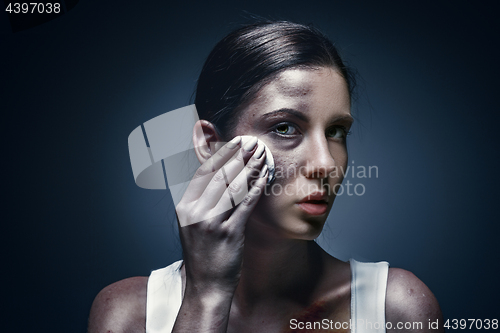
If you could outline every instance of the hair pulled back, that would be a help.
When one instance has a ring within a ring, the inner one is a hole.
[[[330,67],[337,69],[345,80],[351,95],[355,84],[352,73],[344,64],[337,50],[331,41],[317,29],[313,27],[286,21],[267,21],[244,26],[234,31],[221,40],[210,53],[202,69],[197,84],[195,102],[200,119],[205,119],[214,124],[221,136],[225,139],[237,119],[237,107],[250,100],[256,92],[285,69],[301,67],[307,68]]]

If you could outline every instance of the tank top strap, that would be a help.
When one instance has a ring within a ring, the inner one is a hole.
[[[147,288],[146,321],[146,333],[171,333],[182,302],[182,285],[180,268],[182,264],[182,259],[164,268],[152,271],[148,281]]]
[[[365,263],[350,259],[351,275],[351,333],[363,333],[367,332],[374,333],[385,333],[385,304],[387,283],[389,263],[384,261],[375,263]]]

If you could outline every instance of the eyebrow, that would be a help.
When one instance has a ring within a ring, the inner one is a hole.
[[[267,117],[275,115],[282,113],[286,113],[292,115],[305,122],[307,122],[308,118],[306,114],[301,112],[294,109],[287,108],[283,108],[278,110],[272,111],[261,116],[261,119]],[[332,119],[331,123],[334,123],[340,121],[345,121],[350,123],[354,123],[354,118],[350,115],[342,115],[333,119]]]
[[[347,122],[351,124],[354,122],[354,118],[350,115],[344,115],[337,117],[332,120],[331,122],[333,123],[341,121],[343,121]]]
[[[309,121],[308,120],[308,117],[303,113],[299,111],[293,109],[287,108],[283,108],[265,114],[260,117],[263,118],[275,115],[281,113],[286,113],[296,117],[297,118],[305,122]]]

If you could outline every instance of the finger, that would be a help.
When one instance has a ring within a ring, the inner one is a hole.
[[[243,197],[249,191],[238,191],[249,184],[251,180],[258,176],[265,159],[264,146],[260,145],[255,151],[245,167],[242,153],[238,153],[234,159],[230,161],[217,172],[207,186],[199,201],[205,209],[213,209],[218,203],[226,189],[226,183],[236,188],[233,189],[234,194],[242,193]]]
[[[251,158],[249,158],[245,165],[245,169],[242,168],[241,163],[234,163],[228,162],[223,168],[224,172],[225,172],[228,184],[230,184],[238,175],[242,170],[245,170],[247,175],[248,181],[254,176],[257,176],[260,172],[264,163],[266,155],[265,154],[265,146],[263,143],[259,143],[256,150],[252,154]]]
[[[226,144],[221,148],[199,167],[189,184],[184,194],[183,199],[190,202],[198,199],[204,191],[206,187],[220,168],[238,152],[241,141],[241,137],[238,136]]]
[[[262,195],[264,191],[267,181],[268,174],[267,165],[265,165],[262,171],[260,178],[255,181],[254,185],[243,199],[239,204],[231,215],[223,224],[227,228],[237,232],[242,232],[246,223],[248,219]]]
[[[248,180],[246,172],[242,171],[233,181],[224,192],[221,198],[217,204],[214,208],[208,210],[208,216],[212,217],[217,216],[224,216],[224,213],[232,209],[245,199],[249,192],[248,187]],[[260,186],[261,179],[259,177],[258,183],[254,183],[254,188],[255,185]],[[267,173],[267,166],[264,166],[263,173]],[[227,219],[219,219],[220,223]],[[231,206],[228,205],[228,200],[231,204]],[[266,180],[263,182],[266,183]]]

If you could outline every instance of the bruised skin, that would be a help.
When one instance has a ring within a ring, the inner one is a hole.
[[[313,296],[314,300],[312,304],[299,311],[295,312],[290,318],[304,323],[311,322],[320,322],[326,318],[329,322],[349,323],[350,315],[350,267],[348,263],[340,262],[323,257],[325,264],[325,275],[318,281],[318,285]],[[285,333],[298,332],[349,332],[349,329],[335,329],[303,330],[290,328],[290,321],[283,328],[281,332]]]
[[[321,322],[325,319],[327,319],[329,314],[332,310],[331,305],[324,301],[317,301],[309,307],[297,315],[292,318],[297,319],[296,323],[308,323]],[[302,329],[292,329],[289,324],[282,332],[284,333],[303,332],[311,332],[311,330],[306,328]],[[320,329],[321,332],[343,332],[338,330]]]
[[[310,249],[316,254],[309,267],[303,266],[304,270],[301,274],[309,276],[298,281],[284,271],[280,281],[272,287],[274,293],[281,296],[266,294],[252,299],[252,295],[260,291],[255,289],[245,297],[241,297],[241,293],[237,292],[233,299],[229,324],[227,333],[262,332],[296,332],[290,329],[290,320],[295,319],[306,322],[327,319],[336,322],[348,322],[350,317],[350,267],[348,263],[338,261],[327,254],[313,242]],[[240,281],[238,288],[246,289],[246,281]],[[302,261],[298,257],[296,261]],[[320,333],[326,330],[319,330]]]
[[[295,205],[298,201],[315,190],[323,191],[327,183],[331,190],[342,183],[342,173],[337,177],[311,177],[308,173],[312,167],[322,167],[329,170],[336,168],[346,168],[348,159],[345,140],[332,139],[325,136],[325,131],[334,126],[342,126],[349,129],[352,122],[348,89],[344,79],[337,71],[331,68],[291,69],[285,71],[258,91],[250,103],[241,107],[238,111],[239,116],[235,129],[230,135],[252,135],[257,137],[269,147],[274,156],[276,167],[276,178],[271,188],[267,187],[246,227],[258,226],[270,231],[271,227],[277,236],[294,239],[312,240],[319,236],[336,196],[330,191],[327,211],[322,216],[314,216],[303,212]],[[300,135],[293,137],[282,137],[273,132],[273,126],[283,122],[295,123],[300,130]],[[277,110],[288,109],[301,114],[304,119]]]

